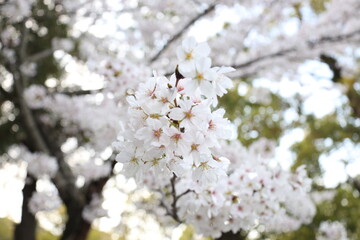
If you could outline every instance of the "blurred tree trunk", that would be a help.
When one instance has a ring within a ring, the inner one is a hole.
[[[83,206],[79,206],[73,203],[69,203],[71,204],[67,205],[68,211],[67,210],[68,215],[68,219],[66,223],[65,229],[61,238],[61,240],[85,240],[87,237],[91,227],[91,224],[85,221],[82,217]]]
[[[36,220],[34,215],[29,211],[28,206],[29,201],[33,193],[35,192],[36,188],[36,181],[33,177],[28,176],[25,182],[25,183],[24,187],[22,191],[23,195],[22,214],[21,218],[21,222],[15,226],[14,240],[35,240],[36,228]]]
[[[86,205],[90,203],[92,199],[94,194],[101,194],[104,187],[107,182],[113,173],[110,174],[110,175],[91,182],[86,189],[79,189],[79,194],[84,194],[86,199],[84,204],[80,204],[71,200],[64,202],[67,208],[68,219],[66,223],[65,229],[62,235],[61,240],[86,240],[88,234],[91,229],[91,224],[83,219],[82,213]],[[112,155],[110,158],[112,162],[112,168],[114,168],[116,161],[115,162]]]
[[[239,232],[235,233],[234,233],[231,231],[225,233],[221,233],[223,234],[218,238],[214,239],[217,240],[245,240],[247,235],[244,231],[240,230]]]

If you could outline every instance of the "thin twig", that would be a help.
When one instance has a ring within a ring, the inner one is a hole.
[[[63,94],[70,96],[79,96],[91,94],[98,93],[104,90],[102,89],[104,88],[98,88],[100,89],[88,90],[81,90],[67,91],[63,91],[58,93]]]
[[[195,192],[194,191],[189,189],[185,191],[176,197],[176,201],[180,199],[182,197],[191,192]]]
[[[197,21],[201,18],[203,17],[214,10],[216,5],[214,2],[213,4],[209,5],[204,11],[196,16],[192,19],[183,27],[167,41],[159,51],[150,59],[150,63],[151,63],[157,60],[164,51],[169,48],[172,43],[173,42],[182,36],[185,32],[188,29]]]
[[[295,48],[290,48],[292,49],[287,49],[279,51],[275,53],[270,54],[261,56],[250,60],[239,64],[233,65],[232,67],[236,69],[239,69],[247,67],[255,63],[263,61],[267,59],[271,59],[273,58],[282,56],[288,53],[292,52],[296,50]]]
[[[54,50],[52,49],[47,49],[45,50],[44,50],[40,52],[34,54],[30,56],[26,59],[26,62],[37,62],[51,55],[52,53],[53,55]]]
[[[170,182],[171,184],[171,188],[172,192],[171,192],[173,199],[173,201],[171,205],[171,210],[172,216],[176,221],[181,222],[177,213],[177,203],[176,190],[175,186],[176,178],[177,178],[175,174],[173,172],[173,177],[172,177]]]
[[[171,209],[168,208],[164,202],[164,201],[161,200],[160,205],[166,209],[167,215],[171,216],[173,219],[179,223],[181,223],[183,222],[178,215],[177,211],[178,211],[177,203],[180,198],[193,191],[189,189],[178,195],[177,196],[176,189],[176,185],[175,187],[177,177],[173,172],[173,176],[170,181],[171,189],[171,193],[173,200],[171,204]]]
[[[315,48],[323,44],[330,42],[337,42],[347,40],[359,34],[360,34],[360,29],[359,29],[352,32],[346,34],[333,36],[326,36],[315,40],[311,40],[307,41],[307,46],[311,49]],[[261,56],[242,63],[236,64],[232,66],[233,68],[238,69],[244,68],[256,63],[261,62],[268,59],[271,59],[283,56],[290,53],[297,51],[297,47],[291,47],[293,48],[284,49],[277,52],[266,55]]]

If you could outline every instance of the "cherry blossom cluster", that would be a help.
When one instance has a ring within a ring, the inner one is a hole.
[[[155,76],[140,85],[137,91],[127,99],[130,106],[128,111],[129,119],[120,135],[119,140],[112,145],[119,153],[115,159],[123,164],[123,174],[129,177],[135,177],[138,183],[160,192],[163,199],[159,202],[176,221],[183,221],[194,226],[198,233],[218,238],[224,232],[230,231],[237,232],[241,229],[249,230],[259,224],[264,225],[268,231],[284,232],[299,228],[301,224],[310,222],[316,210],[309,194],[311,182],[303,167],[298,168],[295,173],[286,172],[279,165],[271,166],[270,161],[274,154],[275,143],[262,138],[247,149],[235,140],[229,144],[225,140],[232,138],[231,124],[224,117],[225,110],[221,109],[213,110],[217,103],[217,97],[223,95],[231,85],[231,81],[223,74],[230,72],[231,68],[212,68],[209,56],[210,50],[206,43],[197,43],[192,37],[183,41],[177,52],[179,63],[175,73],[169,79],[163,76]],[[175,198],[177,207],[173,209]]]
[[[90,160],[85,163],[81,164],[77,164],[73,166],[74,170],[75,173],[84,177],[86,182],[90,182],[92,180],[96,180],[107,176],[111,173],[112,169],[111,164],[107,162],[108,163],[97,164],[94,160]]]
[[[325,201],[332,201],[334,198],[336,194],[336,191],[334,190],[325,190],[321,191],[312,191],[311,196],[313,200],[316,204],[319,204]]]
[[[35,215],[37,212],[44,211],[49,211],[57,209],[61,206],[62,202],[59,196],[58,196],[57,192],[53,191],[54,192],[34,192],[28,204],[29,209],[31,213]]]
[[[138,79],[142,79],[144,76],[141,75],[143,71],[139,71],[135,65],[128,60],[124,58],[119,59],[109,57],[99,60],[91,60],[87,63],[91,71],[98,74],[104,78],[105,83],[105,87],[104,89],[105,93],[109,93],[121,102],[123,100],[126,94],[126,90],[130,89],[134,89],[139,83]]]
[[[27,172],[38,179],[45,177],[54,177],[58,170],[58,166],[57,162],[55,158],[43,153],[35,153],[25,152],[21,157],[28,163]]]
[[[325,222],[321,222],[318,232],[317,238],[315,239],[320,240],[349,240],[348,236],[347,238],[347,233],[345,228],[343,224],[337,221],[331,222],[327,221]]]
[[[13,47],[17,46],[20,42],[20,38],[19,40],[20,35],[19,31],[17,31],[15,27],[11,25],[9,25],[5,27],[0,34],[0,38],[3,45],[7,47]]]
[[[354,38],[344,39],[339,38],[337,43],[335,40],[332,44],[321,44],[324,39],[350,34],[358,31],[359,21],[356,14],[360,8],[359,2],[355,0],[334,0],[330,1],[325,4],[326,11],[319,13],[314,13],[312,7],[312,1],[306,0],[296,0],[292,1],[269,1],[260,6],[257,2],[251,1],[241,1],[242,12],[240,21],[242,24],[234,23],[223,29],[219,35],[210,42],[211,46],[215,49],[218,61],[230,64],[240,65],[254,59],[263,59],[262,60],[241,68],[241,75],[257,75],[263,77],[268,77],[275,80],[284,76],[284,70],[286,71],[286,75],[295,74],[298,65],[313,56],[317,56],[325,52],[331,55],[348,55],[343,51],[345,47],[354,46],[358,38],[354,33]],[[284,56],[280,57],[262,58],[262,56],[270,55],[277,52],[285,52],[290,51]],[[353,64],[344,64],[344,68],[348,71],[352,68]],[[285,31],[284,25],[291,24],[291,31]],[[295,5],[299,5],[298,13],[295,13]],[[223,45],[226,44],[228,50],[224,52]],[[273,25],[273,21],[280,24]],[[286,70],[282,67],[286,65]]]
[[[194,186],[204,186],[217,181],[226,175],[227,162],[222,160],[217,156],[213,154],[213,149],[218,146],[221,139],[229,139],[232,135],[232,128],[229,121],[223,117],[225,111],[221,109],[213,111],[211,107],[217,105],[217,96],[223,95],[232,84],[230,79],[223,74],[229,72],[231,68],[211,68],[211,61],[208,57],[210,50],[206,44],[198,44],[192,37],[183,41],[182,47],[178,48],[178,58],[180,62],[176,71],[170,78],[162,76],[154,76],[144,83],[140,84],[134,95],[127,97],[129,105],[128,115],[129,120],[124,131],[120,133],[120,141],[114,143],[114,147],[120,152],[117,156],[117,161],[123,163],[124,174],[130,177],[135,177],[139,182],[143,182],[145,174],[152,172],[158,178],[170,179],[174,176],[180,177],[189,176],[194,182]]]
[[[0,39],[2,44],[0,53],[2,57],[11,63],[14,63],[16,58],[15,56],[15,52],[13,48],[17,46],[20,42],[19,38],[20,36],[20,32],[16,30],[15,26],[9,25],[4,28],[0,34]]]
[[[94,219],[102,217],[107,216],[107,211],[103,208],[102,207],[103,200],[101,196],[94,194],[96,195],[93,195],[90,203],[86,206],[85,207],[82,213],[82,215],[83,219],[84,219],[90,223],[91,223],[95,220]]]
[[[86,49],[94,59],[93,71],[105,78],[104,90],[84,97],[48,93],[44,87],[32,85],[25,92],[25,98],[32,109],[42,109],[33,113],[50,126],[60,123],[64,128],[64,135],[75,133],[83,140],[80,144],[92,147],[101,152],[115,140],[117,133],[121,131],[119,139],[114,145],[119,152],[117,158],[123,165],[124,175],[137,177],[138,182],[159,193],[162,197],[164,209],[177,211],[177,220],[193,224],[200,233],[217,236],[226,231],[252,228],[259,224],[264,225],[270,231],[285,231],[296,229],[300,224],[309,222],[314,212],[313,205],[308,196],[310,182],[302,167],[293,174],[269,163],[273,154],[274,143],[262,139],[246,148],[236,141],[229,143],[224,142],[232,136],[231,126],[225,118],[223,109],[216,109],[218,99],[232,86],[231,80],[225,75],[234,69],[226,67],[212,67],[209,45],[203,43],[199,44],[192,38],[187,38],[176,52],[178,67],[171,77],[155,76],[138,88],[136,92],[124,91],[138,84],[140,68],[127,60],[98,59],[99,45],[110,52],[120,45],[124,56],[133,56],[140,61],[146,60],[153,68],[174,69],[171,47],[175,45],[179,32],[192,31],[188,26],[202,18],[217,19],[225,5],[236,8],[242,24],[227,23],[210,40],[216,61],[241,68],[243,74],[258,74],[270,66],[272,75],[297,67],[289,62],[302,62],[323,53],[343,54],[351,51],[351,43],[355,42],[360,21],[357,15],[360,5],[358,0],[333,0],[325,4],[327,10],[315,17],[308,13],[311,0],[269,1],[261,3],[249,0],[192,1],[185,5],[181,1],[169,0],[120,1],[84,0],[77,1],[65,0],[61,1],[46,1],[44,5],[55,6],[61,17],[58,22],[69,23],[69,34],[78,41],[80,51]],[[18,22],[22,21],[31,35],[30,42],[42,36],[28,26],[37,24],[31,14],[35,0],[6,0],[1,3],[0,18],[6,24],[0,33],[2,58],[6,64],[14,64],[23,76],[34,77],[40,64],[29,55],[29,60],[17,60],[22,40]],[[30,153],[23,157],[28,160],[28,172],[36,178],[53,177],[58,169],[56,159],[44,154]],[[109,14],[97,15],[112,9],[117,18],[130,16],[131,20],[129,26],[119,26],[120,44],[108,44],[111,40],[94,36],[100,23],[109,24]],[[84,177],[87,182],[109,175],[111,166],[92,159],[85,163],[73,165],[74,173]],[[44,201],[57,203],[51,195],[35,193],[29,205],[30,210],[34,212],[53,208],[45,206]],[[97,195],[82,214],[89,221],[104,215],[100,208],[102,200]],[[254,88],[251,93],[250,101],[267,104],[271,101],[271,94],[262,88]],[[69,52],[75,46],[71,40],[54,38],[51,47],[45,53],[61,49]],[[95,15],[99,17],[91,31],[84,30],[91,17]],[[130,106],[126,115],[122,105],[127,93]],[[41,16],[44,11],[35,9],[34,14]],[[332,194],[325,195],[319,199],[331,198]],[[162,54],[169,59],[154,57]],[[283,29],[295,29],[295,34]],[[322,228],[337,228],[329,224]],[[337,235],[329,233],[320,236]],[[330,43],[321,45],[321,41]]]
[[[23,20],[23,18],[27,17],[31,14],[32,4],[36,1],[34,0],[8,0],[7,2],[6,0],[4,6],[1,6],[0,11],[1,15],[9,19],[10,22],[14,23]]]
[[[66,126],[68,131],[78,132],[80,128],[93,145],[97,150],[103,150],[113,142],[116,138],[116,134],[119,130],[118,120],[122,115],[117,103],[114,99],[105,97],[101,102],[96,102],[95,96],[69,96],[61,93],[55,94],[48,94],[44,87],[36,85],[32,85],[24,91],[24,96],[29,106],[34,109],[42,108],[52,113],[51,117],[56,119],[47,119],[46,116],[42,119],[50,124],[57,119],[61,121],[62,125]],[[108,115],[109,112],[113,112],[116,114]],[[95,116],[108,116],[106,117],[93,117]]]
[[[194,226],[197,232],[214,237],[219,237],[223,232],[232,231],[236,234],[240,229],[249,230],[255,227],[259,224],[265,226],[266,231],[275,232],[285,232],[297,229],[304,223],[310,223],[315,213],[315,207],[308,193],[310,189],[311,181],[307,178],[306,173],[303,167],[298,168],[294,174],[284,171],[280,166],[271,167],[269,158],[264,157],[253,149],[259,150],[260,145],[265,146],[265,141],[261,139],[260,143],[255,143],[247,149],[243,147],[237,142],[230,144],[224,143],[221,148],[225,157],[229,158],[232,164],[235,168],[230,167],[228,175],[218,180],[217,184],[207,188],[200,192],[193,191],[185,195],[179,199],[179,215],[188,223]],[[181,179],[177,186],[177,192],[183,192],[187,189],[191,189],[191,182],[186,179]],[[272,151],[265,147],[262,152],[267,154]]]

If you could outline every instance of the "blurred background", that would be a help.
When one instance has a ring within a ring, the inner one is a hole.
[[[318,210],[312,222],[295,231],[282,234],[265,233],[260,227],[248,234],[247,239],[299,240],[314,239],[322,221],[337,221],[343,224],[349,239],[360,239],[360,65],[360,2],[356,0],[289,0],[243,1],[229,0],[214,1],[178,0],[0,0],[0,239],[25,239],[23,233],[32,235],[39,239],[68,239],[71,234],[71,226],[79,226],[85,232],[90,231],[88,239],[200,239],[191,226],[181,225],[159,219],[153,193],[137,187],[133,179],[127,179],[121,173],[121,166],[115,162],[112,146],[122,125],[118,122],[127,115],[123,107],[127,95],[155,71],[159,75],[170,75],[176,67],[176,50],[186,36],[193,36],[199,41],[208,41],[214,66],[232,66],[236,71],[230,74],[235,87],[220,100],[220,106],[226,109],[226,115],[237,127],[237,137],[245,147],[264,137],[275,144],[274,162],[291,171],[304,164],[313,183],[312,196]],[[33,162],[35,158],[44,160],[37,165]],[[36,192],[40,194],[37,200],[31,196]],[[82,223],[81,216],[88,221]],[[78,239],[86,239],[80,234]]]

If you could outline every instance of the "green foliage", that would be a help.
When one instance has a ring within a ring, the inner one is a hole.
[[[270,104],[260,104],[250,101],[249,94],[240,97],[236,87],[220,100],[220,106],[226,109],[228,118],[232,120],[239,120],[239,139],[245,145],[249,145],[255,140],[260,137],[266,137],[271,139],[278,140],[286,129],[297,128],[302,128],[306,132],[303,140],[293,145],[292,149],[296,157],[291,170],[295,170],[298,166],[303,165],[307,166],[308,175],[315,180],[314,185],[314,190],[324,190],[324,187],[315,179],[320,179],[322,175],[322,170],[319,161],[319,157],[323,154],[328,154],[343,146],[345,141],[349,141],[356,144],[360,142],[360,129],[358,126],[358,120],[360,116],[360,93],[353,87],[358,78],[345,79],[343,78],[339,81],[346,86],[348,90],[345,96],[350,100],[333,113],[317,119],[314,115],[304,115],[301,110],[301,101],[297,102],[299,106],[298,113],[300,117],[295,121],[291,123],[286,123],[283,118],[284,111],[289,107],[282,98],[272,95]],[[360,203],[359,199],[360,194],[351,184],[344,184],[335,189],[336,194],[333,200],[323,202],[317,206],[317,213],[313,220],[309,225],[305,225],[295,231],[282,234],[263,234],[257,239],[286,240],[303,240],[316,239],[316,233],[321,222],[326,221],[339,221],[345,224],[350,239],[360,239]],[[249,133],[255,130],[259,135],[253,138]],[[247,86],[251,89],[250,84]]]
[[[113,239],[110,234],[102,232],[93,228],[92,227],[91,231],[90,231],[87,239],[90,240],[100,240],[98,239],[105,240],[113,240]]]
[[[324,205],[320,205],[315,220],[318,220],[321,216],[325,216],[325,219],[336,220],[343,222],[347,228],[348,234],[351,239],[360,239],[360,221],[359,223],[360,215],[360,208],[359,193],[356,189],[355,191],[352,186],[348,184],[344,184],[337,189],[337,193],[333,201],[328,203],[328,206]]]
[[[194,231],[192,227],[188,226],[187,226],[185,230],[184,230],[182,235],[179,240],[189,240],[193,239]]]
[[[12,240],[13,238],[13,232],[14,224],[11,220],[4,218],[0,218],[0,239],[3,240]],[[94,229],[90,229],[92,230],[90,231],[87,239],[90,240],[100,240],[98,239],[105,240],[113,240],[113,239],[110,234]],[[55,240],[59,239],[59,236],[54,235],[48,231],[45,230],[39,227],[37,233],[36,239],[39,240]],[[118,240],[125,240],[120,238],[119,238]]]
[[[30,36],[28,45],[27,49],[30,51],[27,54],[30,56],[52,48],[52,40],[55,38],[66,38],[68,35],[68,31],[67,26],[59,21],[60,12],[56,11],[55,8],[52,9],[45,5],[43,0],[37,1],[37,5],[34,9],[34,14],[33,14],[35,22],[39,26],[29,31]],[[45,80],[50,77],[59,78],[63,72],[63,71],[56,60],[51,53],[49,56],[45,58],[38,62],[37,73],[35,77],[31,79],[33,83],[44,84]],[[33,30],[38,29],[37,32]]]
[[[220,99],[220,106],[226,109],[226,117],[233,121],[241,120],[238,127],[238,139],[246,146],[250,145],[253,142],[262,137],[263,137],[277,141],[282,134],[284,129],[284,121],[282,113],[285,109],[289,107],[280,97],[273,94],[271,94],[271,102],[268,104],[262,104],[250,101],[248,96],[241,96],[238,94],[237,87],[235,87]]]
[[[294,170],[299,166],[305,164],[307,168],[309,176],[312,177],[321,176],[321,170],[318,160],[321,154],[329,152],[335,149],[342,144],[344,140],[348,139],[354,142],[359,142],[360,129],[351,123],[349,122],[343,123],[339,121],[338,113],[334,113],[326,116],[321,119],[316,119],[313,115],[307,116],[306,124],[307,128],[305,137],[302,141],[297,143],[293,146],[293,150],[296,154],[296,160],[291,169]],[[328,144],[324,144],[327,140]]]
[[[303,17],[301,11],[302,4],[300,3],[296,3],[295,5],[294,3],[295,16],[300,20],[302,20]]]
[[[330,201],[325,201],[317,206],[317,212],[311,224],[302,226],[301,228],[295,231],[287,233],[271,236],[270,240],[304,240],[315,239],[316,232],[321,222],[326,221],[339,221],[343,223],[346,227],[347,232],[350,239],[360,239],[360,222],[358,221],[360,218],[360,208],[359,193],[356,189],[355,191],[352,186],[348,184],[344,184],[337,188],[335,197]]]
[[[277,234],[270,237],[271,240],[314,240],[316,239],[314,229],[310,226],[303,226],[298,229],[298,230],[291,232],[281,234]]]
[[[3,136],[1,137],[0,146],[0,155],[4,154],[11,145],[16,144],[19,142],[18,139],[17,134],[14,130],[13,125],[14,127],[14,123],[10,121],[8,121],[0,125],[0,136]]]
[[[38,240],[54,240],[58,239],[58,237],[43,229],[39,229],[36,237],[37,239]]]
[[[183,232],[182,236],[178,239],[181,240],[193,240],[195,237],[195,232],[193,228],[194,227],[188,226],[187,226]],[[207,238],[203,237],[203,238],[200,239],[202,240],[210,240],[213,238]]]
[[[320,175],[321,171],[318,159],[321,153],[317,149],[314,142],[314,139],[311,138],[311,136],[306,136],[303,141],[297,143],[293,146],[293,150],[297,153],[297,157],[295,162],[292,166],[293,171],[302,165],[306,165],[308,174],[311,177]]]
[[[319,14],[320,13],[326,10],[326,3],[330,1],[328,0],[311,0],[310,3],[311,6],[314,11]]]
[[[13,230],[13,223],[9,220],[5,218],[0,218],[0,239],[3,240],[10,240],[14,238],[12,238]]]

